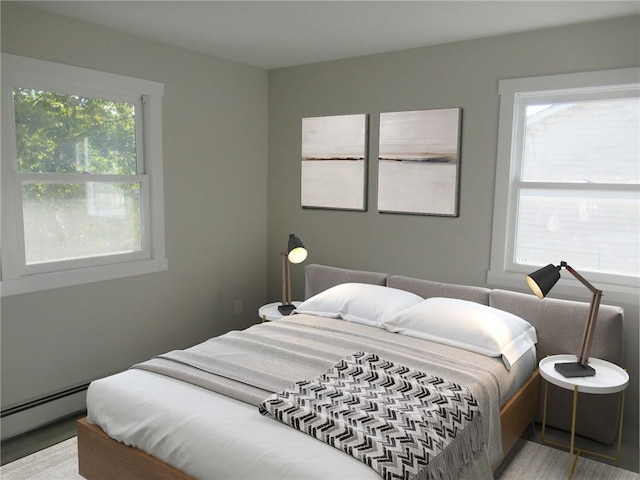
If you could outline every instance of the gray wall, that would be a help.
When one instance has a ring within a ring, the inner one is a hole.
[[[163,122],[166,241],[169,270],[165,272],[2,298],[2,407],[128,367],[134,363],[167,350],[186,347],[234,328],[244,328],[257,319],[257,308],[266,300],[267,170],[267,72],[175,48],[12,3],[2,2],[1,51],[15,54],[164,82]],[[16,418],[3,419],[3,436],[12,431]],[[243,314],[234,315],[235,299],[242,299]],[[32,420],[39,412],[29,411]]]
[[[277,299],[279,271],[278,256],[290,231],[298,234],[310,252],[307,262],[393,273],[440,281],[483,286],[489,269],[496,160],[499,97],[497,93],[498,79],[577,72],[638,66],[640,58],[639,17],[621,19],[493,38],[269,71],[269,294]],[[366,213],[305,209],[300,208],[300,125],[302,117],[360,113],[370,113],[370,159],[377,159],[379,112],[409,110],[458,106],[463,108],[460,213],[458,218],[381,214],[376,211],[377,164],[375,160],[369,163],[369,209]],[[626,361],[631,379],[626,405],[624,432],[632,457],[626,460],[638,469],[638,300],[632,299],[623,305],[626,313]],[[303,268],[294,265],[295,297],[303,296]],[[525,279],[512,289],[526,291]]]
[[[267,72],[152,42],[12,3],[2,2],[2,51],[164,82],[164,155],[168,272],[2,298],[2,406],[8,405],[117,370],[166,350],[185,347],[233,328],[242,328],[255,321],[257,305],[279,298],[279,255],[290,232],[298,233],[310,251],[309,262],[403,274],[448,282],[485,285],[490,253],[498,114],[497,79],[637,66],[640,58],[638,17],[271,71]],[[460,218],[448,218],[379,214],[375,206],[377,176],[374,162],[369,163],[369,210],[365,213],[300,209],[300,119],[305,116],[370,113],[370,158],[376,158],[379,112],[440,107],[463,107]],[[632,379],[625,418],[625,442],[638,456],[638,304],[626,303],[626,365]],[[303,296],[302,266],[293,266],[295,298]],[[234,300],[243,299],[243,314],[234,316]]]

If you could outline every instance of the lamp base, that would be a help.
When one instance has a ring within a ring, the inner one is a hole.
[[[296,307],[292,304],[282,304],[278,306],[278,307],[279,312],[284,316],[289,316]]]
[[[596,372],[595,373],[595,369],[589,366],[584,366],[577,362],[570,363],[554,363],[555,370],[565,377],[567,378],[576,377],[581,377],[594,376]]]

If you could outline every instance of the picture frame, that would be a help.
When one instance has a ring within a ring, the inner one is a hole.
[[[462,108],[435,109],[380,113],[378,166],[378,211],[384,213],[394,213],[457,217],[459,213],[460,148],[462,113]]]
[[[301,189],[301,207],[312,208],[367,211],[367,155],[368,115],[364,114],[311,117],[302,118]]]

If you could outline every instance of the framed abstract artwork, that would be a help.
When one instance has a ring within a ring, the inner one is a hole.
[[[461,108],[447,108],[426,110],[380,113],[378,184],[378,208],[379,212],[458,217],[460,149]]]
[[[301,197],[302,208],[316,208],[366,211],[367,153],[367,138],[368,118],[367,114],[346,115],[302,118]]]

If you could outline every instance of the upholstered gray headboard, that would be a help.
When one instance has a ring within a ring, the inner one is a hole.
[[[490,289],[481,287],[461,285],[449,284],[394,275],[387,277],[387,286],[394,288],[412,292],[425,298],[439,297],[452,298],[456,298],[483,304],[489,306],[489,297]]]
[[[312,264],[305,266],[305,299],[315,295],[327,289],[339,284],[348,283],[363,283],[381,285],[386,285],[387,274],[371,272],[351,270],[336,267]]]
[[[450,284],[383,273],[352,270],[315,264],[305,266],[305,299],[338,284],[352,282],[377,284],[413,292],[425,298],[436,297],[457,298],[472,301],[504,310],[524,318],[536,328],[538,340],[537,351],[538,361],[549,355],[564,353],[577,353],[580,348],[582,333],[589,311],[589,303],[547,298],[541,300],[533,295],[503,290],[472,286]],[[614,441],[618,422],[618,398],[614,395],[582,395],[578,404],[577,434],[610,444]],[[623,357],[623,311],[620,307],[601,305],[590,355],[621,365]],[[571,392],[549,384],[549,388],[547,424],[566,430],[570,430]]]

